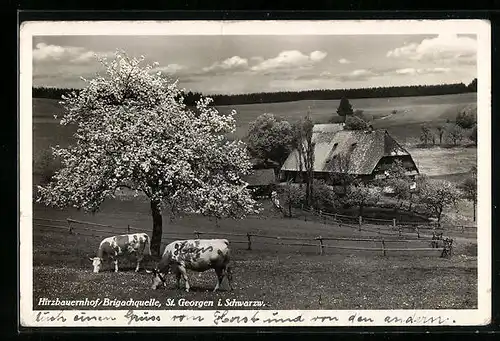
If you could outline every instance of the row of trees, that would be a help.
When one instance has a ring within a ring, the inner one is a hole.
[[[473,205],[473,220],[476,221],[477,189],[477,180],[475,171],[471,171],[469,175],[458,185],[447,180],[433,180],[421,175],[416,177],[416,188],[411,189],[412,179],[396,171],[383,180],[368,182],[362,182],[358,180],[351,181],[347,186],[345,191],[340,191],[335,187],[329,186],[322,180],[315,180],[312,202],[308,203],[303,186],[289,183],[281,188],[281,195],[288,216],[292,217],[292,208],[298,208],[309,207],[326,212],[336,212],[342,208],[358,207],[358,214],[362,216],[364,207],[377,207],[383,197],[382,188],[391,187],[393,191],[393,199],[392,206],[396,211],[401,210],[436,217],[440,225],[445,209],[453,207],[462,199],[471,201]],[[393,167],[397,169],[399,165]]]
[[[424,146],[432,145],[436,145],[439,140],[439,145],[442,145],[445,141],[450,145],[456,146],[462,143],[466,139],[471,141],[475,146],[477,143],[477,128],[476,115],[470,111],[462,111],[458,113],[454,122],[447,121],[446,123],[438,125],[433,129],[429,124],[425,123],[421,126],[421,131],[420,140]]]
[[[409,86],[389,87],[380,87],[353,89],[317,90],[299,91],[268,92],[230,95],[213,95],[209,96],[213,99],[213,105],[227,105],[280,102],[303,100],[337,100],[346,97],[354,99],[363,98],[398,97],[440,95],[465,93],[477,91],[477,79],[475,79],[468,85],[462,83],[434,85]],[[43,98],[60,99],[62,95],[74,91],[78,92],[80,89],[71,89],[40,87],[33,87],[33,98]],[[195,106],[197,101],[204,96],[200,93],[190,91],[183,94],[185,104],[189,106]]]

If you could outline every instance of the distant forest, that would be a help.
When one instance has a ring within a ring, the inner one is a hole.
[[[262,103],[272,103],[305,100],[337,100],[345,97],[349,99],[367,98],[425,96],[455,94],[477,92],[477,79],[474,79],[470,84],[466,85],[462,83],[435,85],[405,86],[391,87],[382,87],[351,89],[319,90],[268,92],[244,94],[216,95],[207,95],[214,100],[213,105],[232,105]],[[62,95],[73,91],[78,92],[80,89],[43,87],[33,87],[32,92],[33,98],[38,98],[61,99]],[[188,105],[194,105],[202,94],[197,92],[188,91],[184,96],[184,103]]]

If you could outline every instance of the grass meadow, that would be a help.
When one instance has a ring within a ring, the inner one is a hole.
[[[324,255],[318,255],[318,246],[294,246],[274,245],[276,241],[261,238],[252,242],[252,250],[246,250],[246,237],[226,237],[231,242],[234,291],[211,292],[216,282],[214,272],[208,271],[200,275],[188,271],[192,291],[188,293],[176,289],[173,277],[168,278],[167,287],[155,291],[150,288],[150,276],[143,270],[135,274],[133,261],[120,261],[120,272],[113,273],[110,266],[100,273],[94,275],[88,258],[94,256],[101,238],[117,232],[99,233],[95,235],[75,235],[35,226],[33,240],[34,281],[33,304],[36,309],[39,298],[59,299],[106,298],[122,300],[155,298],[164,303],[169,298],[184,298],[190,300],[208,300],[227,299],[264,301],[264,309],[461,309],[477,307],[477,246],[474,238],[466,236],[455,238],[452,258],[440,258],[440,250],[418,252],[388,251],[385,257],[378,251],[359,251],[327,248]],[[240,220],[222,219],[217,228],[214,221],[190,215],[171,221],[164,216],[164,246],[175,239],[193,237],[193,230],[221,233],[242,233],[251,232],[269,236],[310,237],[320,235],[324,237],[356,237],[371,238],[377,236],[376,227],[367,225],[367,231],[359,231],[355,228],[326,223],[317,220],[297,218],[283,218],[271,210],[268,202],[263,215]],[[125,199],[107,201],[101,211],[93,215],[73,210],[55,210],[36,205],[34,215],[38,218],[64,219],[68,217],[126,228],[127,223],[150,233],[152,222],[146,201]],[[421,241],[391,243],[391,248],[430,248],[428,236],[423,236]],[[376,242],[328,241],[326,245],[378,247]],[[153,267],[156,260],[150,259],[145,263],[146,267]],[[77,227],[76,232],[91,233]],[[224,236],[206,234],[207,238]]]

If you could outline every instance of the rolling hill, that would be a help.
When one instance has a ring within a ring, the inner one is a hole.
[[[426,123],[433,128],[447,121],[454,121],[457,113],[463,110],[470,110],[474,113],[477,109],[477,93],[466,93],[456,95],[355,99],[350,101],[354,110],[362,110],[366,118],[370,119],[374,128],[387,129],[391,135],[404,145],[413,156],[422,173],[437,176],[468,171],[472,165],[477,163],[477,148],[455,148],[451,149],[441,148],[423,149],[413,148],[419,139],[421,124]],[[244,138],[248,129],[248,124],[263,113],[272,113],[292,122],[309,113],[314,121],[318,123],[327,123],[331,117],[337,117],[336,110],[339,100],[312,100],[276,103],[251,104],[230,106],[219,106],[218,109],[223,113],[228,113],[234,108],[237,112],[237,129],[233,137]],[[59,125],[53,116],[63,114],[63,109],[56,100],[36,98],[33,101],[33,148],[35,165],[38,161],[37,158],[43,157],[43,153],[48,150],[49,146],[57,144],[64,146],[70,142],[74,128]]]

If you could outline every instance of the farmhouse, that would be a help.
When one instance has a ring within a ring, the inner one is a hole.
[[[416,176],[419,172],[411,156],[387,131],[382,129],[376,130],[370,129],[365,131],[361,130],[344,130],[343,124],[316,124],[313,128],[312,142],[314,143],[314,178],[324,180],[328,183],[332,183],[335,174],[349,174],[367,181],[386,177],[386,170],[398,159],[402,161],[408,175]],[[293,150],[281,168],[280,177],[282,181],[290,181],[295,182],[299,181],[300,167],[298,150]],[[302,173],[305,174],[305,167],[302,161]]]

